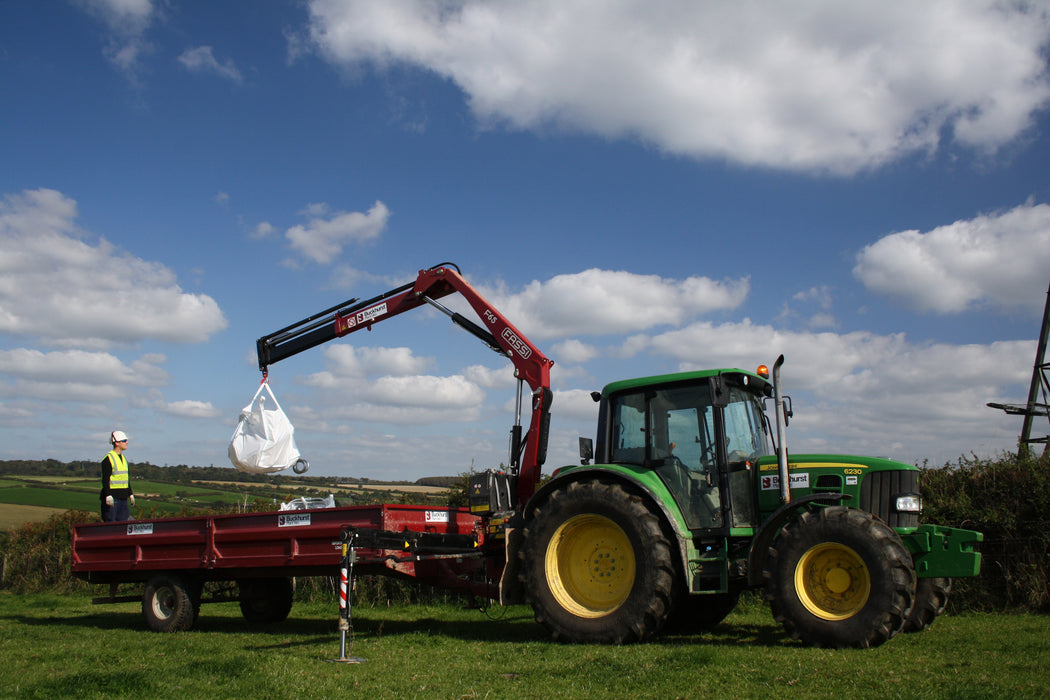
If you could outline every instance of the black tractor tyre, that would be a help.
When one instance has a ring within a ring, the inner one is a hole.
[[[839,505],[804,513],[785,527],[770,549],[765,569],[766,597],[770,602],[774,618],[782,624],[791,637],[813,646],[836,648],[878,646],[901,631],[913,604],[916,587],[916,578],[911,555],[895,531],[866,511]]]
[[[293,605],[294,587],[293,579],[284,577],[247,579],[238,581],[240,609],[245,620],[252,624],[265,624],[281,622],[287,618]]]
[[[740,597],[740,590],[734,590],[724,593],[681,595],[677,601],[667,627],[681,633],[698,633],[710,631],[723,621],[737,605]]]
[[[645,640],[661,630],[671,609],[675,570],[671,543],[661,526],[661,519],[639,496],[630,494],[619,484],[591,480],[571,483],[550,493],[546,501],[534,510],[525,527],[519,576],[538,622],[546,627],[555,639],[567,642],[621,644]]]
[[[933,623],[945,610],[952,587],[952,582],[950,578],[919,578],[917,582],[915,600],[913,607],[906,620],[902,631],[907,633],[924,631],[928,629]]]
[[[142,613],[148,627],[153,631],[167,633],[190,630],[195,624],[199,610],[199,597],[196,592],[199,586],[175,574],[159,574],[154,576],[147,582],[142,599]]]

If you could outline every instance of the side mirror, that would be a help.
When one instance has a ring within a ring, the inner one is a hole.
[[[581,461],[581,465],[589,465],[590,461],[593,457],[593,439],[586,437],[579,437],[579,448]]]

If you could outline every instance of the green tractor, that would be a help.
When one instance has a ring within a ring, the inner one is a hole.
[[[600,404],[596,442],[581,437],[581,465],[559,468],[529,501],[523,513],[523,526],[511,549],[519,561],[510,562],[537,619],[559,640],[589,643],[625,643],[644,640],[666,628],[695,633],[715,626],[732,610],[744,589],[763,589],[774,616],[792,637],[812,646],[835,647],[875,647],[901,632],[925,630],[945,608],[953,577],[976,576],[980,571],[979,532],[922,524],[917,467],[885,459],[817,454],[787,456],[784,435],[792,404],[780,391],[781,355],[774,367],[772,382],[763,366],[755,373],[734,369],[689,372],[613,382],[593,396]],[[766,417],[767,402],[773,401],[774,421]]]

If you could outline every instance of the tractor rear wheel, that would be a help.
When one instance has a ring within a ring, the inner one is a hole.
[[[675,572],[670,541],[662,529],[659,517],[637,496],[629,494],[621,485],[594,480],[574,482],[553,491],[545,502],[535,509],[525,528],[521,578],[537,619],[559,640],[584,643],[627,643],[646,639],[662,628],[670,609]]]
[[[896,533],[868,512],[854,508],[834,506],[804,513],[786,526],[770,550],[765,570],[766,594],[775,617],[792,637],[815,647],[876,647],[901,631],[914,600],[916,579],[911,556]]]
[[[929,628],[937,618],[945,610],[952,587],[952,582],[950,578],[919,578],[917,583],[915,600],[912,610],[905,622],[902,632],[916,632],[923,631]]]

